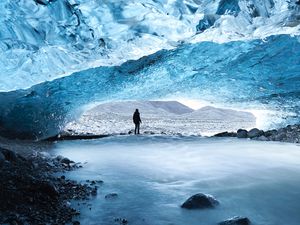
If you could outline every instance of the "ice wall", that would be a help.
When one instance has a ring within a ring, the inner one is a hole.
[[[300,47],[299,38],[288,35],[275,35],[264,40],[236,41],[220,44],[212,42],[203,42],[192,44],[183,44],[172,50],[163,50],[137,60],[128,61],[120,66],[94,68],[75,73],[69,76],[36,85],[28,89],[9,92],[0,93],[0,120],[1,126],[0,135],[14,137],[41,139],[57,134],[67,121],[79,115],[79,106],[95,101],[139,99],[157,99],[172,96],[186,96],[201,99],[215,103],[222,103],[241,108],[258,107],[264,107],[286,113],[285,123],[299,122],[300,74]]]
[[[161,49],[174,49],[183,42],[188,42],[196,43],[204,41],[211,41],[219,43],[241,40],[246,41],[265,38],[271,35],[299,33],[299,1],[293,0],[214,0],[129,0],[125,1],[115,0],[1,0],[0,5],[0,91],[8,91],[31,87],[36,84],[66,76],[78,71],[100,66],[118,65],[131,59],[137,59],[143,56],[152,54]]]

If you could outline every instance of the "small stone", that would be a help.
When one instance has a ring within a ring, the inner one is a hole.
[[[94,180],[90,182],[91,185],[95,185],[96,184],[96,180],[95,182]]]
[[[114,199],[118,197],[118,194],[116,193],[109,193],[111,194],[107,194],[105,197],[105,199]]]
[[[97,194],[97,188],[95,187],[91,192],[91,194],[92,196],[96,196]]]
[[[219,203],[213,196],[204,194],[203,193],[200,193],[196,194],[187,199],[181,206],[182,208],[191,209],[198,209],[213,208],[218,205],[219,205]]]
[[[123,224],[127,224],[128,223],[127,219],[122,219],[121,222]]]
[[[219,225],[249,225],[251,224],[250,220],[246,217],[235,216],[235,217],[228,219],[219,223]]]

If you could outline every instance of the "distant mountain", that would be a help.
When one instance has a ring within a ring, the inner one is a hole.
[[[255,116],[251,113],[249,112],[239,111],[228,109],[216,108],[211,106],[208,106],[201,108],[190,113],[189,113],[188,117],[190,118],[208,120],[214,120],[233,121],[256,121],[256,120]],[[188,115],[183,115],[186,116]]]
[[[229,109],[216,108],[211,106],[207,106],[199,109],[198,110],[194,110],[183,104],[176,101],[121,101],[115,102],[104,103],[97,106],[85,113],[93,116],[107,114],[116,114],[126,116],[131,116],[136,109],[140,109],[139,110],[143,118],[148,117],[158,117],[167,118],[180,117],[186,119],[209,120],[237,121],[245,121],[252,122],[256,120],[255,116],[251,113],[242,111],[238,111]]]
[[[111,113],[125,115],[131,115],[136,109],[140,109],[139,110],[143,116],[147,115],[156,116],[168,116],[181,115],[193,112],[194,110],[176,101],[122,101],[118,102],[112,102],[101,104],[88,111],[87,114],[92,114],[94,115]]]

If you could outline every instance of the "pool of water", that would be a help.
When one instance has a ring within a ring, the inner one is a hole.
[[[212,225],[233,216],[246,216],[256,225],[300,225],[300,146],[295,144],[241,140],[235,138],[213,139],[215,138],[144,136],[124,136],[86,141],[68,141],[56,143],[53,153],[63,155],[75,161],[86,162],[83,168],[66,174],[71,178],[81,181],[88,179],[96,180],[101,179],[105,183],[99,187],[98,195],[88,202],[91,206],[83,205],[79,206],[82,215],[77,219],[83,224],[96,224],[107,225],[118,224],[114,218],[126,218],[131,225]],[[206,193],[215,196],[221,203],[217,208],[206,210],[187,210],[179,207],[187,198],[196,193]],[[110,193],[118,193],[118,199],[105,199],[105,195]]]

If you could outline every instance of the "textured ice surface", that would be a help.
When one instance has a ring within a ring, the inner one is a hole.
[[[168,1],[137,0],[120,1],[58,0],[52,1],[14,0],[5,0],[0,2],[0,73],[0,135],[36,138],[44,138],[56,134],[72,119],[79,116],[81,106],[93,102],[104,102],[114,100],[141,99],[145,100],[182,97],[203,100],[215,104],[244,109],[249,108],[275,111],[278,118],[269,118],[283,121],[283,124],[299,122],[299,58],[300,51],[299,34],[299,5],[294,1],[265,0],[213,1],[172,0]],[[273,127],[279,125],[270,123]]]
[[[213,134],[224,131],[235,131],[240,128],[252,128],[256,126],[255,118],[251,113],[211,107],[204,107],[198,110],[193,110],[175,101],[126,101],[122,102],[112,102],[99,105],[84,113],[79,119],[68,124],[65,128],[66,131],[70,130],[74,133],[87,134],[85,133],[102,134],[126,134],[134,128],[132,117],[134,111],[138,107],[142,120],[141,129],[141,133],[156,134],[204,135]]]
[[[128,136],[89,141],[61,142],[55,145],[54,153],[69,157],[76,161],[87,162],[84,168],[68,175],[78,180],[95,179],[103,180],[104,184],[98,190],[98,195],[91,202],[91,211],[85,204],[81,209],[80,223],[94,225],[98,224],[109,225],[114,224],[114,218],[126,218],[133,225],[164,225],[168,224],[181,225],[215,225],[219,222],[234,216],[247,216],[256,225],[298,225],[300,220],[299,210],[300,182],[299,146],[293,144],[271,143],[233,139],[189,138],[171,137]],[[214,195],[221,204],[213,210],[185,210],[179,206],[189,197],[199,192]],[[110,193],[118,193],[118,199],[108,200],[103,197]]]
[[[35,84],[72,74],[72,72],[102,65],[117,65],[130,59],[136,59],[142,56],[151,54],[161,49],[168,49],[176,47],[182,42],[216,41],[221,43],[236,40],[248,40],[264,38],[271,35],[284,34],[299,34],[299,5],[295,4],[296,0],[287,1],[277,0],[238,0],[230,1],[218,0],[214,1],[208,0],[203,1],[187,0],[129,0],[125,1],[113,0],[108,1],[104,0],[55,0],[51,1],[45,0],[40,1],[28,0],[2,0],[0,4],[0,73],[0,91],[6,91],[29,87]],[[214,18],[205,26],[207,18]],[[206,27],[207,29],[201,29],[198,27]]]
[[[202,42],[195,44],[183,44],[175,50],[168,51],[164,50],[135,61],[128,61],[120,66],[110,67],[101,67],[85,70],[60,79],[40,84],[28,89],[4,93],[0,93],[0,120],[2,124],[1,134],[7,135],[42,138],[56,134],[73,117],[79,115],[80,107],[88,103],[115,100],[142,99],[158,99],[168,97],[184,97],[205,100],[214,104],[218,103],[242,109],[269,109],[278,112],[275,116],[284,119],[284,124],[299,121],[299,64],[300,44],[298,38],[287,35],[273,36],[265,40],[257,40],[245,42],[232,42],[221,44],[210,42]],[[270,124],[273,128],[276,124],[271,123],[274,118],[270,118]]]

